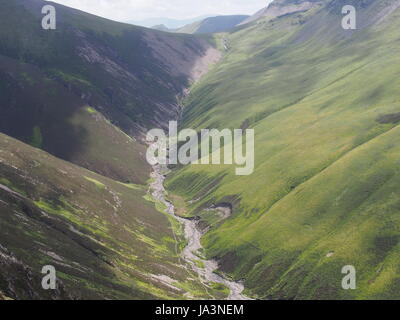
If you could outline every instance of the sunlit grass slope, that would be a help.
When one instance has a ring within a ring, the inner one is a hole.
[[[182,127],[207,128],[251,128],[256,131],[255,170],[252,175],[243,177],[235,176],[233,167],[211,166],[189,166],[176,171],[168,181],[168,188],[191,202],[188,211],[193,215],[203,215],[203,209],[222,202],[232,202],[234,214],[227,221],[216,224],[203,240],[209,256],[221,258],[221,268],[238,279],[246,279],[245,283],[250,292],[263,298],[311,299],[342,298],[399,298],[400,288],[400,203],[397,195],[400,185],[399,172],[400,148],[396,142],[400,134],[398,126],[400,110],[400,11],[395,9],[399,2],[394,1],[326,1],[324,5],[304,13],[288,15],[268,21],[261,20],[227,35],[231,48],[217,68],[195,87],[186,103]],[[352,3],[358,10],[359,26],[358,31],[346,31],[341,28],[341,6]],[[354,264],[358,272],[358,290],[344,291],[341,286],[341,267]]]

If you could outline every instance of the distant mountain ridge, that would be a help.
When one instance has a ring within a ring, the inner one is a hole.
[[[142,20],[136,21],[138,20],[131,20],[125,22],[131,24],[150,28],[154,26],[163,25],[169,29],[177,29],[189,24],[199,21],[200,21],[206,18],[213,16],[212,14],[208,15],[204,15],[196,17],[189,19],[177,19],[162,17],[150,18]]]
[[[163,24],[159,24],[161,25],[156,25],[151,27],[151,29],[155,29],[156,30],[168,32],[171,31],[170,29]]]
[[[275,0],[270,3],[267,7],[260,10],[240,23],[240,25],[248,24],[257,20],[264,17],[274,18],[282,16],[287,14],[306,11],[319,4],[324,0]]]
[[[238,25],[250,16],[246,15],[228,15],[226,16],[220,16],[210,17],[205,19],[183,27],[179,29],[175,30],[175,32],[194,34],[215,33],[228,31]]]

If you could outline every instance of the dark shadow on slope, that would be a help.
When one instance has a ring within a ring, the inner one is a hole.
[[[87,133],[85,129],[74,125],[70,122],[75,113],[82,106],[82,102],[70,93],[67,89],[48,78],[37,69],[29,65],[19,63],[14,60],[0,56],[0,109],[1,113],[0,124],[0,131],[6,134],[21,140],[35,147],[40,148],[62,159],[69,160],[76,154],[82,151]]]

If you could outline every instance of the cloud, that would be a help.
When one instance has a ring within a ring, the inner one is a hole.
[[[252,14],[267,5],[271,1],[265,0],[53,0],[51,1],[114,20],[123,21],[133,20],[135,21],[155,17],[165,17],[179,19],[185,19],[210,14]]]

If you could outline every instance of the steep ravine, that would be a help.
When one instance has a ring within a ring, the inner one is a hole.
[[[229,288],[230,293],[227,299],[230,300],[251,300],[242,294],[244,287],[242,283],[228,280],[214,273],[218,268],[218,263],[214,260],[204,260],[200,255],[196,255],[196,252],[202,248],[201,242],[202,232],[197,227],[197,221],[183,218],[176,215],[174,205],[168,201],[165,197],[166,192],[163,184],[165,179],[165,174],[169,171],[165,166],[155,165],[151,176],[153,180],[150,187],[152,197],[166,206],[166,212],[172,216],[184,226],[185,233],[185,237],[188,243],[182,252],[182,257],[192,268],[199,276],[204,283],[213,282],[222,284]],[[196,265],[196,261],[201,263]],[[203,265],[205,267],[199,267],[199,265]]]

